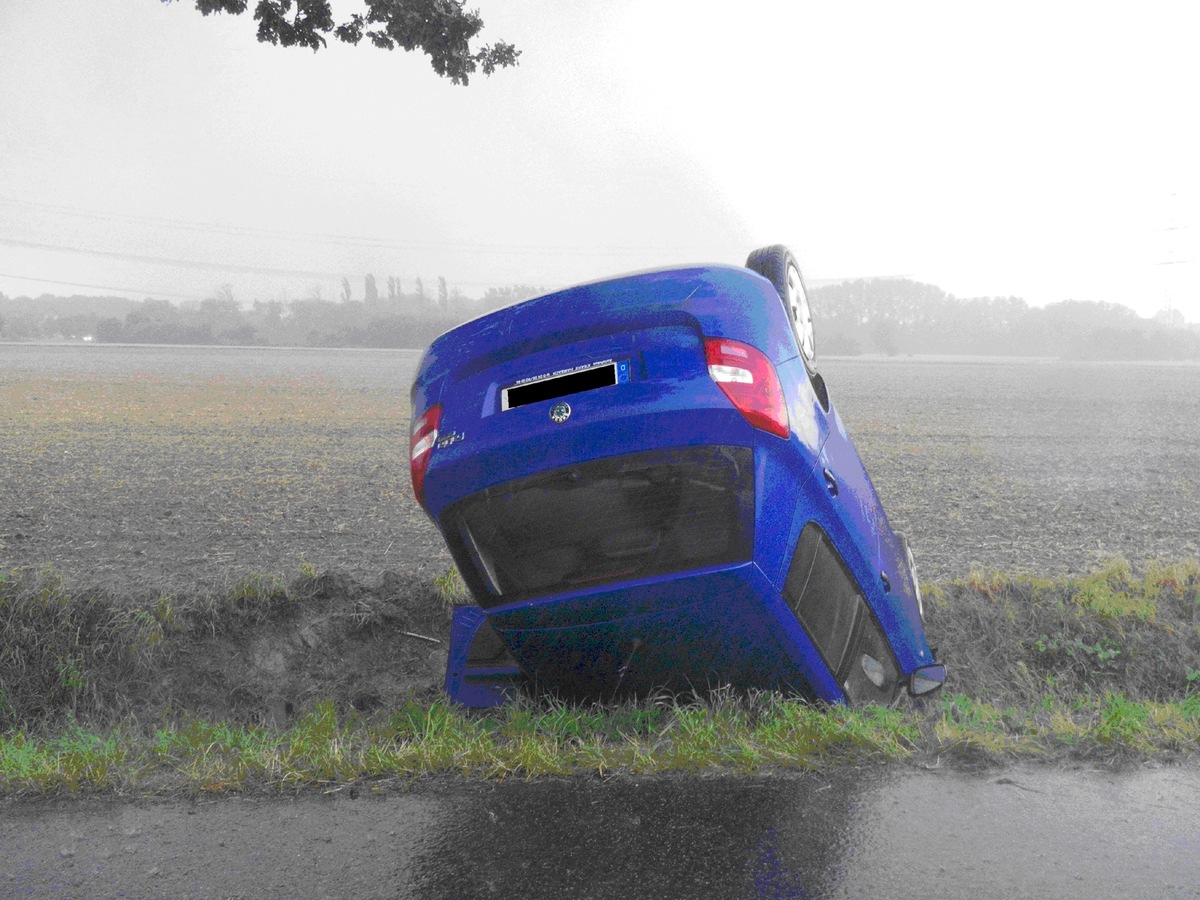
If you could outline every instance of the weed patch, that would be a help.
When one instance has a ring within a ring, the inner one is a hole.
[[[1012,704],[1032,706],[1044,695],[1068,704],[1074,697],[1097,698],[1111,692],[1141,700],[1166,701],[1183,699],[1196,688],[1200,651],[1200,563],[1152,564],[1139,576],[1126,561],[1117,559],[1087,577],[1050,579],[1000,573],[975,573],[968,580],[942,585],[930,592],[927,608],[927,631],[951,669],[954,691],[1001,706]]]

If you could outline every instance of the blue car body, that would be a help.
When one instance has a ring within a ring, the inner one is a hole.
[[[436,338],[422,359],[412,390],[414,488],[427,513],[438,526],[477,605],[455,612],[446,687],[452,698],[473,707],[503,702],[518,681],[574,698],[702,690],[720,685],[778,690],[832,703],[891,702],[905,685],[918,694],[945,678],[926,641],[911,558],[888,520],[823,382],[800,351],[786,304],[773,282],[743,267],[701,266],[636,274],[566,289],[482,316]],[[762,391],[745,401],[736,391]]]

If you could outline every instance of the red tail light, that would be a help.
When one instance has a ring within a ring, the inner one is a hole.
[[[410,438],[410,467],[414,494],[418,502],[424,506],[424,481],[432,451],[436,443],[442,410],[441,404],[435,404],[425,411],[423,415],[413,421]]]
[[[768,358],[760,351],[745,343],[723,338],[706,338],[705,351],[709,374],[743,416],[755,427],[784,438],[789,437],[789,419],[778,374]]]

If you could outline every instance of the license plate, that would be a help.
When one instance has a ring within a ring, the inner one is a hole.
[[[507,410],[545,400],[549,400],[629,381],[629,360],[611,361],[600,362],[564,373],[553,373],[533,378],[503,389],[501,399],[501,410]]]

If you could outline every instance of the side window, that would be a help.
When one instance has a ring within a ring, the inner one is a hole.
[[[899,671],[884,634],[855,581],[826,533],[813,521],[803,528],[785,583],[784,596],[795,615],[815,644],[851,703],[890,703],[899,691]]]
[[[785,582],[784,595],[792,610],[819,649],[831,671],[840,674],[863,602],[860,591],[825,532],[815,522],[809,522],[803,529]]]

